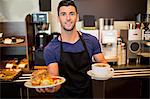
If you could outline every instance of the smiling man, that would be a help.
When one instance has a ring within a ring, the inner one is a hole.
[[[57,75],[62,76],[66,78],[66,82],[60,86],[52,87],[54,88],[37,89],[38,92],[52,92],[54,93],[56,98],[92,98],[92,86],[90,77],[87,75],[87,71],[91,69],[92,60],[92,56],[94,58],[96,62],[105,63],[107,63],[101,51],[100,45],[98,40],[93,36],[89,34],[79,32],[76,28],[76,24],[78,17],[78,12],[76,6],[74,2],[70,0],[62,0],[59,4],[57,9],[58,13],[58,18],[60,22],[61,26],[61,31],[60,36],[55,38],[45,47],[44,51],[44,55],[45,61],[48,67],[48,70],[51,75]]]

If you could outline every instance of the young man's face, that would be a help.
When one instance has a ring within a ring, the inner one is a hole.
[[[71,6],[62,6],[61,8],[60,6],[59,12],[59,16],[58,17],[62,28],[66,31],[72,31],[75,27],[77,19],[77,13],[75,9],[75,7]]]

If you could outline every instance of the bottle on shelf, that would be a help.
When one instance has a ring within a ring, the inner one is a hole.
[[[122,56],[121,45],[122,41],[121,38],[118,38],[117,41],[117,54],[118,60],[117,61],[117,65],[121,65],[122,63]]]
[[[121,44],[121,48],[122,52],[121,50],[122,58],[122,60],[121,64],[124,65],[126,64],[126,48],[125,43],[123,43]]]

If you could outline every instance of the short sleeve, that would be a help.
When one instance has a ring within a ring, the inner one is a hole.
[[[58,57],[59,55],[57,46],[52,46],[55,44],[51,44],[51,43],[47,45],[44,49],[44,58],[46,65],[49,65],[51,63],[58,62]]]
[[[92,42],[93,40],[92,44],[93,48],[92,50],[94,56],[94,54],[102,53],[100,44],[99,40],[95,37],[94,36]]]

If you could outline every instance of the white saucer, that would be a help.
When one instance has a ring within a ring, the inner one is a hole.
[[[104,76],[97,75],[92,72],[92,70],[88,70],[90,71],[87,71],[87,74],[93,78],[91,79],[100,80],[107,80],[113,76],[114,72],[113,71],[109,71],[111,72],[107,75],[102,75]]]

